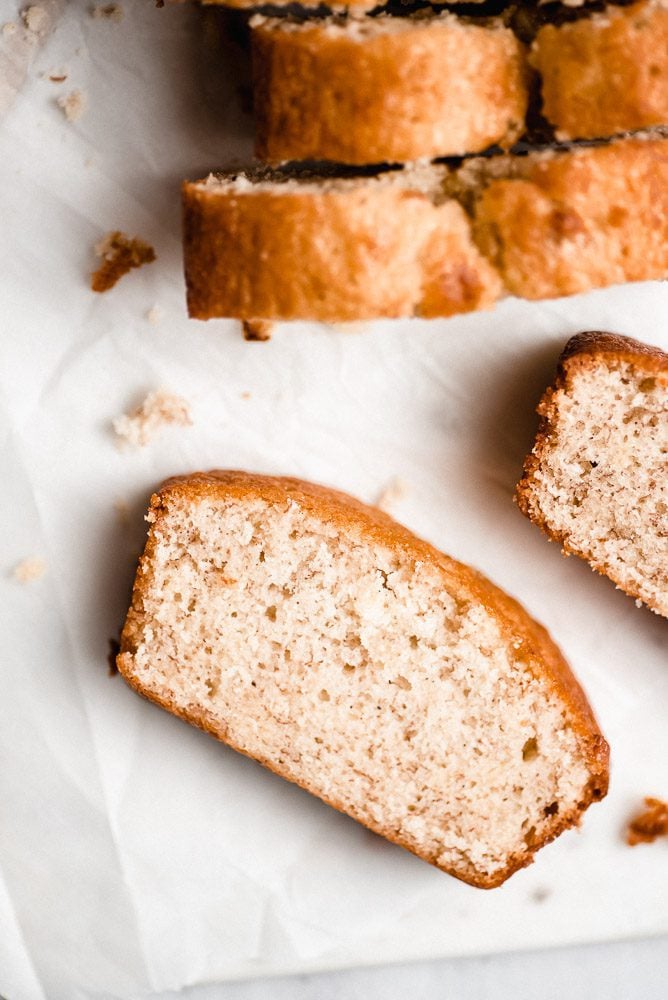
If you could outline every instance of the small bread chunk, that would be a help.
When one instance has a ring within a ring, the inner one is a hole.
[[[475,202],[477,244],[499,269],[509,293],[532,300],[568,295],[617,283],[666,278],[668,274],[668,139],[633,138],[620,140],[601,146],[548,152],[482,162],[481,167],[491,179]]]
[[[651,843],[660,837],[668,836],[668,803],[652,797],[646,797],[644,801],[647,808],[633,818],[628,827],[627,842],[628,846],[635,846],[641,843]]]
[[[547,25],[539,30],[531,50],[530,62],[542,77],[543,114],[554,127],[559,140],[603,137],[627,131],[668,124],[668,4],[663,0],[641,0],[631,6],[606,8],[605,12],[557,26]]]
[[[140,563],[118,658],[119,671],[137,691],[440,868],[474,885],[491,889],[532,860],[534,852],[572,824],[608,789],[608,749],[580,687],[548,634],[518,604],[475,571],[448,558],[380,512],[339,493],[296,480],[217,471],[170,481],[151,499],[149,536]]]
[[[517,500],[521,511],[568,551],[587,560],[595,570],[609,577],[618,587],[668,618],[668,354],[629,338],[600,333],[584,333],[570,339],[562,355],[553,385],[547,390],[538,407],[541,423],[533,451],[526,461],[523,477],[517,488]]]
[[[351,164],[396,162],[480,152],[496,143],[508,149],[522,134],[528,100],[524,48],[510,30],[497,21],[476,24],[448,14],[416,18],[379,17],[338,20],[333,18],[296,22],[280,18],[255,17],[251,22],[257,157],[271,163],[293,160],[328,160]]]
[[[184,185],[184,251],[189,315],[195,318],[230,317],[271,320],[309,319],[330,322],[355,321],[377,317],[444,316],[491,306],[502,290],[498,276],[473,243],[470,222],[463,208],[453,199],[444,199],[440,184],[443,171],[435,168],[424,171],[397,171],[345,180],[321,178],[293,179],[262,172],[258,181],[249,175],[222,176]]]

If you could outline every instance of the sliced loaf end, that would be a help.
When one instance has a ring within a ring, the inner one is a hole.
[[[541,422],[533,450],[526,460],[523,478],[516,489],[519,509],[569,552],[579,555],[628,594],[640,600],[661,615],[668,616],[668,354],[629,338],[601,333],[585,333],[570,339],[560,360],[555,380],[538,406]]]

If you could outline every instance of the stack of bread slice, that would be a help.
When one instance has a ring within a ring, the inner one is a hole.
[[[668,119],[668,3],[664,0],[640,0],[600,11],[549,4],[550,23],[541,23],[540,10],[510,9],[495,17],[446,11],[419,11],[409,16],[356,13],[309,17],[254,15],[250,21],[257,164],[242,172],[213,174],[183,187],[185,259],[189,314],[195,318],[234,317],[249,321],[310,319],[331,322],[396,316],[446,316],[487,307],[506,294],[541,300],[622,282],[665,278],[668,274]],[[230,6],[250,6],[243,0],[230,0]]]

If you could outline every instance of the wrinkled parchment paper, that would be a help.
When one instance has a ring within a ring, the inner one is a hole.
[[[248,153],[251,122],[242,110],[242,65],[228,51],[213,61],[204,54],[214,35],[195,8],[126,2],[121,22],[90,17],[88,2],[47,2],[49,26],[38,39],[4,31],[0,209],[2,336],[0,343],[2,694],[0,737],[0,992],[13,1000],[139,996],[148,991],[216,979],[422,957],[466,954],[666,932],[668,857],[663,845],[630,849],[622,842],[625,822],[644,794],[667,795],[668,626],[574,559],[565,560],[516,510],[510,497],[535,427],[533,410],[566,337],[580,328],[613,329],[668,347],[668,286],[650,283],[539,305],[507,301],[494,312],[447,321],[380,323],[344,331],[307,325],[284,326],[269,343],[245,344],[234,322],[190,323],[185,314],[179,239],[178,181]],[[218,466],[292,474],[328,483],[372,501],[398,476],[407,490],[394,504],[395,516],[454,556],[478,566],[549,625],[592,699],[613,752],[611,794],[588,813],[581,832],[568,832],[500,890],[480,892],[450,879],[139,698],[107,670],[108,640],[118,634],[145,529],[143,514],[151,489],[170,474]],[[192,405],[193,427],[168,429],[144,449],[118,451],[110,422],[160,386],[184,396]],[[159,259],[99,297],[88,290],[93,244],[112,228],[138,235],[154,244]],[[43,579],[22,586],[11,576],[14,564],[31,555],[47,560]],[[88,104],[79,122],[68,122],[55,100],[75,88],[84,91]],[[15,2],[2,2],[0,20],[17,22]]]

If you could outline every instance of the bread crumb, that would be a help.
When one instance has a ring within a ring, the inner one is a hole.
[[[90,9],[90,13],[93,18],[110,20],[120,22],[123,17],[123,10],[121,5],[116,3],[110,3],[106,4],[99,4],[93,5]]]
[[[86,107],[86,96],[83,91],[76,89],[69,93],[58,98],[57,101],[58,106],[62,109],[68,122],[74,123],[82,117]]]
[[[391,513],[396,504],[404,500],[410,491],[407,482],[399,477],[394,477],[384,488],[379,494],[375,504],[378,508],[386,513]]]
[[[640,843],[652,843],[659,837],[668,835],[668,803],[652,797],[646,797],[644,801],[647,809],[637,814],[629,823],[626,843],[630,846],[634,846]]]
[[[35,34],[43,35],[48,26],[49,19],[47,11],[42,5],[32,5],[24,10],[21,15],[27,30]]]
[[[162,317],[162,311],[158,305],[156,304],[149,309],[146,314],[146,318],[148,322],[152,325],[158,325]]]
[[[113,420],[113,428],[118,437],[132,446],[144,447],[158,431],[169,424],[184,426],[193,425],[189,405],[185,399],[165,390],[158,390],[147,395],[142,404],[129,414],[123,414]]]
[[[45,574],[47,570],[47,564],[45,560],[38,556],[32,556],[23,560],[16,565],[13,570],[13,576],[15,580],[23,584],[27,584],[41,579]]]
[[[246,341],[265,341],[270,340],[274,324],[270,321],[255,319],[242,321],[243,336]]]
[[[151,245],[136,237],[131,238],[119,231],[113,231],[108,234],[94,247],[95,255],[102,259],[102,265],[92,274],[91,287],[93,291],[102,293],[110,289],[126,274],[133,269],[152,262],[156,259],[155,251]]]
[[[8,22],[3,25],[2,30],[2,34],[6,37],[12,36],[16,33],[17,29],[17,25],[13,22]]]
[[[240,395],[242,399],[246,400],[251,398],[251,394],[250,391],[242,391]]]
[[[49,81],[53,83],[58,84],[65,82],[67,80],[68,74],[66,70],[62,69],[58,70],[54,69],[50,73],[48,77]]]

